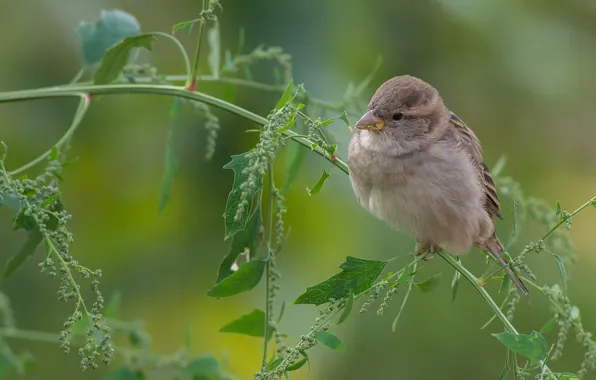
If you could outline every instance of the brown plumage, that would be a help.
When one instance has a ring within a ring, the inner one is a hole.
[[[516,285],[525,295],[529,292],[502,255],[504,249],[494,230],[494,216],[502,218],[496,189],[488,167],[483,160],[480,142],[472,130],[445,106],[437,90],[426,82],[410,76],[400,76],[389,80],[379,87],[369,104],[368,111],[360,120],[350,142],[348,161],[352,185],[358,201],[374,215],[397,229],[411,233],[424,249],[431,252],[440,247],[454,254],[465,253],[474,245],[488,252],[500,263]]]

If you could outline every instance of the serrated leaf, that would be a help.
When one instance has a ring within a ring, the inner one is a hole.
[[[461,274],[459,271],[455,270],[455,271],[451,284],[452,298],[452,302],[454,302],[455,301],[458,290]],[[458,256],[457,260],[460,261],[460,259]]]
[[[104,84],[108,84],[118,79],[122,71],[128,62],[133,49],[138,48],[144,48],[151,51],[156,37],[153,33],[123,38],[125,39],[108,49],[103,59],[99,68],[94,75],[94,83],[97,85]]]
[[[86,65],[93,65],[100,62],[108,49],[122,40],[127,37],[139,35],[141,31],[140,25],[134,16],[126,12],[119,10],[114,10],[108,11],[102,10],[99,20],[94,24],[82,22],[77,29],[77,33],[81,41],[84,60]]]
[[[219,282],[233,273],[232,266],[236,261],[241,253],[245,251],[248,247],[249,257],[254,257],[258,251],[262,238],[260,231],[262,224],[262,217],[260,203],[259,202],[248,221],[245,229],[234,235],[229,253],[224,259],[220,267],[217,282]]]
[[[42,241],[43,235],[39,231],[35,230],[30,232],[29,231],[29,235],[25,243],[18,253],[8,260],[4,271],[2,276],[3,280],[8,278],[24,265],[29,258],[35,253],[37,248]]]
[[[265,314],[263,310],[255,309],[250,313],[246,314],[222,327],[219,331],[222,332],[237,333],[257,337],[264,337],[265,323]],[[269,328],[267,340],[271,338],[273,331]]]
[[[328,347],[336,351],[341,353],[345,352],[345,346],[341,339],[329,332],[325,331],[320,331],[315,333],[315,337],[319,342]]]
[[[293,83],[294,82],[290,81],[279,100],[275,108],[277,110],[281,109],[282,107],[292,99],[293,93]]]
[[[311,304],[318,305],[329,302],[332,298],[337,300],[346,296],[351,292],[355,295],[357,295],[370,288],[386,266],[388,262],[384,261],[367,260],[348,256],[345,262],[338,267],[343,271],[323,282],[312,287],[308,287],[306,292],[299,296],[294,302],[294,304]]]
[[[172,27],[172,34],[175,34],[177,31],[182,30],[186,30],[189,34],[191,31],[193,26],[197,23],[201,22],[201,19],[196,19],[192,20],[180,22],[176,24]]]
[[[227,201],[224,215],[225,223],[225,240],[238,232],[244,230],[250,215],[250,211],[245,209],[240,219],[236,220],[237,209],[241,199],[241,195],[243,191],[240,187],[242,183],[247,182],[249,178],[249,173],[245,173],[244,170],[250,163],[247,156],[252,150],[243,154],[232,156],[232,161],[224,166],[225,169],[232,169],[234,172],[234,181],[232,189],[229,194]],[[262,184],[263,178],[258,172],[253,174],[255,183],[254,189],[247,197],[248,202],[251,202],[257,192],[262,189]]]
[[[217,360],[214,356],[210,355],[205,355],[191,360],[190,362],[184,369],[185,372],[190,375],[192,380],[222,380],[222,374],[220,366]]]
[[[423,293],[426,293],[431,291],[435,289],[438,285],[442,276],[442,273],[439,273],[424,281],[415,284],[419,290]]]
[[[208,30],[207,36],[207,40],[209,44],[210,49],[208,58],[208,62],[212,76],[215,78],[219,78],[219,73],[221,57],[220,46],[220,32],[219,25],[216,20],[213,27]]]
[[[232,296],[242,292],[248,291],[255,287],[261,280],[267,261],[260,259],[255,259],[239,267],[237,271],[216,284],[207,294],[208,296],[218,298]]]
[[[515,334],[506,332],[498,334],[493,334],[502,344],[512,351],[525,357],[533,362],[537,362],[545,358],[548,353],[548,346],[543,336],[539,333],[535,331],[528,335],[524,334]]]
[[[330,174],[325,170],[324,170],[319,179],[314,186],[310,189],[307,187],[306,189],[309,195],[310,196],[314,195],[320,192],[327,179],[329,178]]]
[[[553,330],[556,325],[556,319],[557,318],[553,317],[540,329],[540,334],[547,334],[551,331]]]
[[[354,299],[354,295],[351,289],[346,299],[346,303],[343,310],[341,315],[337,322],[338,325],[344,322],[348,317],[349,316],[353,306]]]
[[[567,290],[567,276],[565,267],[561,257],[557,254],[553,254],[554,258],[560,274],[564,291],[565,293]]]

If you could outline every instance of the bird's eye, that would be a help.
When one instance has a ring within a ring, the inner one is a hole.
[[[394,114],[393,113],[392,119],[398,121],[402,119],[403,119],[404,115],[403,113],[399,112]]]

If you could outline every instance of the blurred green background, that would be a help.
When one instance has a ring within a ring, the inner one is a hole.
[[[237,49],[239,27],[246,30],[245,53],[260,44],[283,46],[293,57],[295,82],[303,83],[313,96],[331,100],[340,99],[349,81],[359,81],[369,73],[380,53],[385,59],[366,96],[388,78],[406,73],[423,78],[438,88],[448,106],[472,127],[483,142],[486,161],[492,166],[502,154],[509,159],[504,173],[520,180],[525,192],[572,210],[595,194],[596,91],[596,5],[586,1],[516,0],[321,1],[223,0],[224,13],[219,15],[224,48]],[[262,342],[255,338],[217,332],[221,326],[263,303],[263,286],[234,298],[215,300],[205,297],[229,244],[223,241],[223,212],[233,173],[222,168],[232,154],[242,153],[255,144],[255,136],[242,132],[255,126],[217,110],[222,126],[213,161],[204,161],[205,133],[200,122],[188,117],[179,148],[181,169],[174,188],[174,198],[161,215],[156,212],[160,191],[170,98],[145,95],[105,96],[95,101],[74,139],[71,155],[79,160],[65,170],[62,190],[76,240],[72,252],[86,267],[103,269],[102,289],[107,298],[116,291],[122,292],[122,319],[143,319],[152,338],[152,350],[169,354],[184,345],[187,326],[192,326],[193,353],[215,353],[239,379],[249,379],[259,366]],[[452,272],[439,258],[425,265],[425,276],[444,271],[443,283],[432,294],[414,292],[394,334],[390,325],[402,299],[397,297],[379,318],[373,307],[365,316],[352,317],[335,331],[347,344],[347,352],[341,355],[321,346],[311,352],[311,370],[301,369],[291,379],[497,379],[503,366],[506,350],[486,331],[478,330],[492,312],[469,285],[462,283],[457,300],[452,305],[449,284]],[[330,277],[347,255],[384,260],[412,251],[415,243],[362,211],[354,200],[347,176],[311,154],[287,200],[290,235],[279,258],[283,300],[290,303],[307,287]],[[82,64],[76,28],[82,19],[94,23],[102,9],[120,8],[137,16],[144,31],[170,31],[172,24],[197,17],[200,0],[115,0],[111,1],[29,0],[0,3],[0,92],[68,83]],[[0,139],[9,144],[8,168],[14,168],[38,156],[65,132],[76,106],[75,100],[43,100],[0,105]],[[40,274],[34,260],[0,288],[11,297],[19,327],[57,333],[72,307],[56,301],[58,282]],[[574,219],[572,234],[579,261],[568,268],[570,298],[581,308],[586,330],[596,330],[596,303],[594,297],[596,258],[592,251],[596,210],[589,210]],[[53,344],[11,340],[14,349],[32,351],[36,364],[28,379],[101,379],[106,369],[80,373],[76,352],[66,356]],[[281,325],[291,345],[310,327],[318,311],[310,305],[289,306]],[[521,302],[515,324],[524,333],[541,327],[550,317],[546,303],[536,295],[530,304]],[[159,40],[150,59],[162,74],[183,74],[184,67],[172,43]],[[236,102],[263,116],[273,107],[279,95],[238,88]],[[11,214],[0,209],[0,249],[3,262],[23,244],[24,234],[11,232]],[[544,283],[559,281],[554,261],[546,254],[528,260]],[[562,371],[576,371],[584,353],[571,335],[566,357],[552,367]],[[333,174],[320,195],[309,197],[304,188],[315,183],[324,167]],[[511,252],[520,252],[525,242],[538,239],[544,231],[527,227]],[[338,123],[332,129],[344,158],[350,132]],[[506,216],[496,227],[505,238],[511,232],[511,203],[504,199]],[[476,250],[463,261],[479,274],[484,270],[484,258]],[[199,84],[199,90],[222,96],[221,86]],[[195,36],[179,35],[192,53]],[[501,331],[495,322],[489,332]],[[554,343],[555,331],[546,336]],[[159,372],[148,378],[161,379]]]

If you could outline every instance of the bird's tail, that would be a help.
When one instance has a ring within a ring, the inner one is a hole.
[[[515,285],[521,292],[524,296],[529,298],[529,290],[523,282],[520,277],[509,264],[508,260],[504,257],[503,253],[505,250],[503,246],[495,234],[485,242],[479,247],[491,254],[496,261],[502,266],[503,266],[505,271]]]

